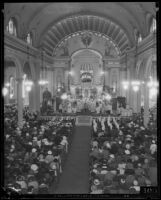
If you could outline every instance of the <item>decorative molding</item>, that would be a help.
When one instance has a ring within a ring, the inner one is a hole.
[[[29,50],[29,55],[35,59],[36,57],[36,59],[40,59],[41,61],[41,51],[28,44],[24,41],[16,37],[11,35],[6,31],[5,30],[4,41],[4,47],[7,47],[13,51],[15,51],[17,53],[21,52],[22,53],[26,55],[28,54],[27,50],[27,46]],[[52,64],[54,60],[53,57],[51,57],[45,54],[44,57],[44,61],[45,61],[50,64]]]

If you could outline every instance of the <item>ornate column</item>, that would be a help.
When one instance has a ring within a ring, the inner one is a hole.
[[[122,96],[126,97],[127,99],[127,89],[126,92],[123,88],[122,82],[125,81],[126,81],[126,69],[125,68],[121,66],[120,69],[120,85],[119,89],[120,87],[119,95]]]
[[[17,83],[17,102],[18,116],[18,125],[21,129],[22,126],[23,118],[23,105],[22,90],[22,84],[23,78],[18,78],[16,79]]]
[[[137,113],[140,113],[141,111],[141,89],[142,85],[140,85],[140,88],[137,95]]]
[[[138,96],[138,92],[140,91],[135,91],[137,92],[133,91],[133,112],[136,113],[137,113],[137,101],[138,99],[137,100]],[[133,89],[132,88],[132,90],[133,90]]]
[[[149,89],[145,83],[144,90],[144,125],[146,128],[149,121]],[[146,84],[148,80],[146,80],[145,82]]]
[[[103,68],[102,66],[104,74],[103,79],[103,90],[105,88],[106,82],[106,71],[105,64],[105,60],[103,60]]]
[[[71,60],[69,60],[68,63],[68,91],[70,91],[70,78],[71,78],[69,73],[71,70]]]
[[[40,96],[41,94],[39,82],[40,78],[40,61],[36,61],[38,62],[35,62],[35,73],[36,71],[35,77],[33,81],[32,91],[33,95],[33,104],[34,110],[40,112]]]
[[[33,85],[30,92],[29,93],[29,110],[32,111],[30,112],[35,111],[35,106],[34,103],[35,105],[34,98],[34,91],[35,93],[34,89],[34,85]]]

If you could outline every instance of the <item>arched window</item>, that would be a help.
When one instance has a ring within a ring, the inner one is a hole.
[[[32,35],[33,34],[29,33],[28,32],[27,37],[26,39],[28,44],[32,45]]]
[[[17,32],[16,21],[14,18],[11,18],[8,23],[7,27],[7,31],[12,35],[17,36]]]
[[[156,31],[156,19],[154,18],[153,17],[150,28],[150,33],[155,33]]]

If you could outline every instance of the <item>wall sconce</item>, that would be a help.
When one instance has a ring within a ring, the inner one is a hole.
[[[129,87],[129,82],[127,81],[123,81],[122,84],[124,89],[127,90]]]
[[[131,83],[133,87],[133,90],[136,92],[139,90],[140,82],[141,81],[132,81],[132,83]]]
[[[6,96],[7,95],[9,91],[8,92],[8,88],[4,87],[2,90],[3,97],[4,96]]]

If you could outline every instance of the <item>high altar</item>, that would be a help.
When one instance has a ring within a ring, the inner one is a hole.
[[[103,88],[104,80],[102,75],[103,69],[102,60],[102,56],[95,51],[94,50],[84,49],[86,50],[81,50],[72,55],[72,67],[71,72],[72,70],[72,75],[70,83],[70,90],[73,97],[77,98],[78,95],[82,95],[83,99],[90,98],[95,90],[97,94],[97,97],[101,95]]]

